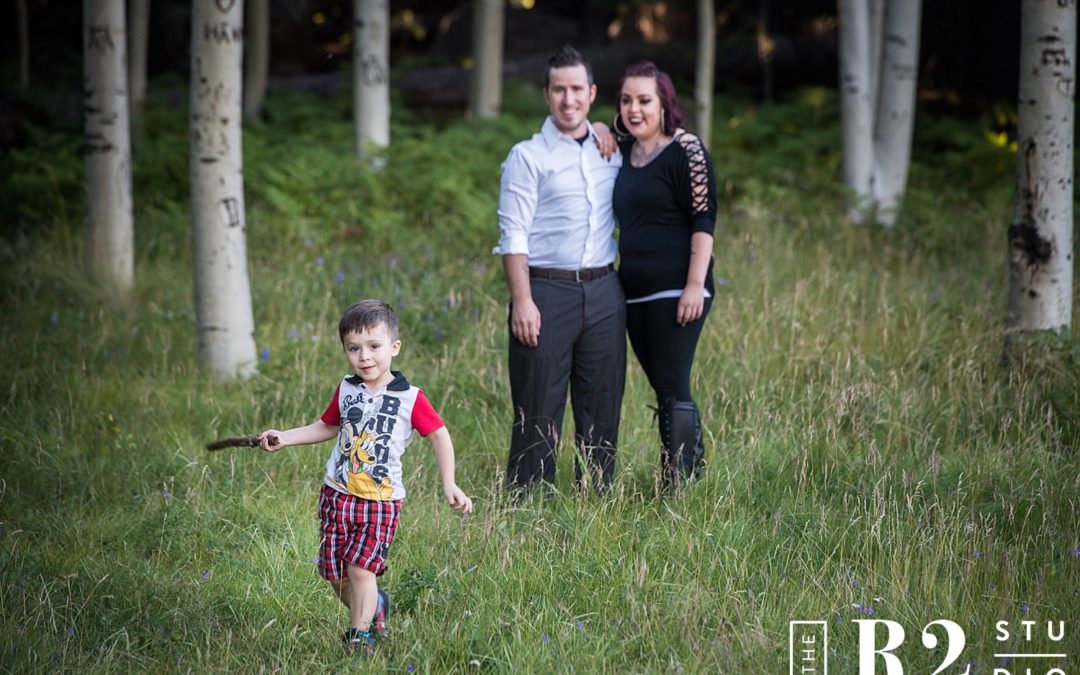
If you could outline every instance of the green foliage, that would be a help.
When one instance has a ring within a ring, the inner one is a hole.
[[[418,440],[404,459],[410,495],[384,584],[394,597],[393,637],[364,668],[420,672],[784,672],[790,619],[829,621],[832,669],[854,672],[858,618],[897,619],[909,631],[902,657],[909,672],[931,672],[944,653],[921,649],[917,634],[930,619],[951,618],[969,632],[964,661],[992,664],[994,620],[1063,620],[1075,655],[1080,559],[1077,397],[1080,350],[1068,337],[1047,345],[1047,356],[1008,369],[1000,361],[1005,294],[1004,231],[1009,219],[1012,153],[984,139],[983,124],[920,117],[910,193],[895,231],[853,227],[842,223],[836,100],[831,93],[810,89],[774,107],[720,99],[712,149],[723,200],[715,250],[718,293],[697,357],[693,387],[705,416],[709,466],[704,479],[684,495],[660,498],[654,493],[657,446],[649,386],[631,358],[616,486],[604,497],[574,494],[570,447],[561,448],[558,484],[549,492],[511,505],[498,492],[511,421],[505,370],[506,295],[493,246],[499,165],[511,145],[537,129],[544,107],[519,92],[506,115],[492,123],[395,121],[385,169],[376,173],[353,159],[349,103],[276,93],[267,101],[268,119],[244,130],[248,231],[261,374],[247,381],[217,384],[197,370],[188,229],[186,116],[182,104],[149,106],[135,141],[137,290],[117,307],[85,278],[80,260],[81,194],[77,131],[31,130],[31,145],[3,158],[0,368],[6,375],[0,418],[0,670],[16,672],[342,670],[358,667],[337,651],[347,615],[315,573],[316,495],[328,447],[295,448],[271,456],[246,449],[210,454],[201,448],[210,438],[307,423],[322,410],[344,368],[335,328],[342,306],[360,297],[383,297],[401,314],[404,348],[395,365],[424,387],[449,424],[458,453],[459,481],[476,500],[477,513],[464,521],[443,504],[427,442]]]

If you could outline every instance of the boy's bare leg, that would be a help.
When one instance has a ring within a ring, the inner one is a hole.
[[[328,580],[337,596],[346,607],[350,607],[350,586],[348,578],[333,580]]]
[[[348,599],[342,598],[343,602],[349,607],[351,624],[352,626],[364,631],[368,630],[377,607],[378,597],[377,576],[372,572],[350,564],[347,568],[348,582],[346,586],[348,593]]]

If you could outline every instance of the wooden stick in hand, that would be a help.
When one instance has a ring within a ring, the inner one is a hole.
[[[215,451],[232,447],[260,447],[260,440],[258,436],[243,436],[241,437],[234,437],[221,439],[210,442],[206,444],[206,448],[211,451]],[[278,445],[278,438],[275,436],[268,436],[269,445]]]

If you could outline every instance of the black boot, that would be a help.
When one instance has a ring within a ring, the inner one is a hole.
[[[666,399],[658,402],[656,410],[661,444],[661,472],[662,490],[667,491],[677,484],[678,474],[672,436],[672,411],[675,401],[674,399]]]
[[[677,401],[669,399],[660,403],[659,410],[660,431],[662,446],[661,461],[665,488],[678,487],[699,476],[704,462],[703,432],[699,413],[693,401]]]

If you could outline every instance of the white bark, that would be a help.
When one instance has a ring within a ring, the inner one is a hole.
[[[191,111],[190,171],[191,175],[193,247],[196,314],[201,362],[211,373],[224,379],[256,373],[254,326],[246,254],[241,135],[241,81],[243,46],[243,0],[194,0],[192,22]]]
[[[354,113],[355,141],[357,157],[368,162],[376,169],[381,168],[384,161],[382,151],[390,144],[389,51],[389,0],[354,0]]]
[[[1076,37],[1076,6],[1074,0],[1023,0],[1021,7],[1021,51],[1018,116],[1017,180],[1013,222],[1008,231],[1009,249],[1010,288],[1006,321],[1006,343],[1015,346],[1018,338],[1026,333],[1067,330],[1071,326],[1073,225],[1073,158],[1074,92]]]
[[[879,99],[879,86],[881,75],[884,44],[883,36],[886,11],[886,3],[892,4],[898,0],[866,0],[869,19],[868,29],[870,68],[870,100],[876,103]],[[905,3],[910,0],[899,0],[899,2]]]
[[[472,116],[478,118],[495,118],[501,110],[503,53],[505,22],[505,0],[473,0],[473,44],[474,68],[471,85],[469,110]]]
[[[905,192],[911,151],[918,67],[921,0],[893,1],[888,4],[885,14],[881,75],[877,89],[878,93],[873,152],[874,163],[873,196],[877,206],[878,222],[891,227],[895,222],[896,214]]]
[[[243,105],[245,118],[254,119],[261,115],[267,89],[268,81],[270,46],[270,17],[269,0],[246,0],[248,15],[246,29],[247,38],[245,42],[246,50],[244,62],[244,84]]]
[[[149,28],[150,0],[129,0],[128,9],[128,52],[129,100],[131,117],[135,119],[139,117],[146,95],[146,82],[147,48]]]
[[[19,80],[20,86],[24,89],[29,88],[29,59],[30,55],[29,32],[29,24],[28,9],[26,0],[16,0],[17,25],[18,33],[18,49],[19,59],[18,63],[19,73]]]
[[[134,274],[130,137],[127,91],[125,16],[123,4],[109,0],[84,0],[84,71],[86,224],[85,253],[89,267],[100,280],[122,291],[132,287]]]
[[[705,147],[710,146],[711,138],[715,61],[716,26],[714,0],[698,0],[698,13],[697,58],[695,77],[695,130]]]
[[[872,198],[873,144],[874,100],[872,96],[872,80],[871,17],[867,0],[839,0],[840,88],[842,123],[843,171],[845,185],[849,191],[848,218],[854,222],[862,222]]]

